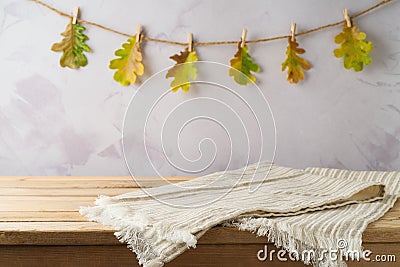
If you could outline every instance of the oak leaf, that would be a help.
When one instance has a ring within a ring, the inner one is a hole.
[[[345,68],[349,69],[353,68],[356,72],[363,70],[364,65],[369,65],[371,62],[371,58],[368,52],[372,51],[373,47],[373,44],[365,39],[367,35],[363,32],[360,32],[358,28],[354,25],[349,27],[345,24],[342,32],[338,34],[335,38],[335,43],[340,44],[338,48],[334,50],[334,55],[338,58],[343,57],[344,59],[343,63]]]
[[[114,80],[118,82],[123,86],[127,86],[135,83],[137,76],[140,76],[144,74],[144,66],[142,63],[142,54],[140,46],[140,42],[136,43],[136,36],[128,38],[127,42],[122,44],[122,49],[117,49],[114,54],[119,58],[111,60],[109,66],[110,69],[114,69],[118,70],[114,74]]]
[[[254,82],[257,78],[250,72],[259,72],[260,68],[252,59],[248,52],[248,48],[245,44],[242,48],[240,42],[238,45],[238,50],[234,56],[230,61],[231,68],[229,71],[229,76],[233,76],[235,81],[241,85],[245,85]]]
[[[304,79],[304,74],[303,70],[310,70],[311,66],[308,61],[298,55],[299,54],[304,54],[305,50],[298,47],[300,45],[295,41],[297,40],[290,37],[288,39],[288,46],[286,52],[287,56],[285,60],[282,64],[282,71],[288,69],[287,74],[287,80],[291,83],[298,83],[299,81]]]
[[[60,60],[60,65],[63,67],[68,67],[72,69],[76,69],[80,67],[86,66],[88,62],[84,52],[90,52],[90,48],[85,42],[89,39],[83,32],[85,31],[85,27],[78,23],[73,24],[71,19],[65,30],[61,35],[64,37],[61,42],[52,44],[51,50],[57,52],[64,52]]]
[[[176,54],[170,57],[173,60],[177,63],[170,69],[168,71],[165,78],[174,78],[170,85],[173,92],[175,92],[181,88],[184,92],[188,92],[190,86],[190,82],[196,79],[197,75],[197,69],[194,62],[198,61],[197,55],[195,51],[196,50],[190,51],[186,48],[185,50],[180,52],[180,54]]]

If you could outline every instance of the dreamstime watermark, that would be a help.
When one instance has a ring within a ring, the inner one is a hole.
[[[124,116],[122,143],[124,157],[131,175],[141,189],[150,196],[165,204],[177,207],[190,208],[207,205],[225,196],[241,181],[245,173],[250,193],[256,191],[268,175],[275,157],[276,145],[276,133],[275,120],[268,102],[264,94],[256,84],[250,81],[247,86],[238,85],[228,74],[232,67],[220,63],[204,61],[183,64],[192,64],[197,70],[196,80],[190,81],[190,88],[188,93],[182,91],[172,92],[170,86],[171,80],[166,78],[166,73],[177,66],[164,69],[144,81],[132,98]],[[136,179],[136,176],[156,177],[177,190],[193,189],[217,187],[224,188],[195,203],[190,202],[183,203],[160,194],[156,196],[148,188],[146,179]],[[184,187],[188,184],[171,184],[167,176],[200,176],[215,172],[219,172],[206,184],[197,184],[191,187]],[[225,172],[244,167],[239,173],[235,173],[234,179],[226,179]],[[260,173],[259,166],[263,161],[269,163],[269,168],[265,168],[265,162]],[[237,71],[245,79],[250,79],[244,74]],[[248,171],[246,167],[250,164],[254,164]]]
[[[260,261],[274,261],[275,259],[282,262],[291,261],[300,261],[305,262],[320,261],[324,261],[328,260],[334,262],[340,259],[347,261],[361,261],[361,260],[369,262],[396,262],[396,255],[392,254],[375,254],[370,250],[357,251],[353,250],[348,250],[346,249],[348,245],[347,241],[343,239],[339,239],[336,248],[323,249],[317,254],[315,250],[311,249],[304,250],[300,252],[296,251],[296,250],[289,252],[284,249],[277,250],[273,249],[269,250],[268,245],[264,245],[264,248],[257,252],[257,259]]]

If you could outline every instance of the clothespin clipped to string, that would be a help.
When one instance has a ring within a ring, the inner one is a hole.
[[[79,6],[76,6],[74,9],[73,15],[72,24],[76,24],[79,11]]]
[[[136,44],[140,43],[142,40],[141,28],[141,24],[138,24],[137,27],[136,42]]]
[[[242,49],[245,45],[246,43],[246,41],[247,30],[245,27],[242,32],[241,43],[240,45]]]
[[[346,7],[343,11],[343,13],[346,23],[347,27],[350,27],[348,28],[352,27],[352,22],[350,17],[349,17],[347,8]]]
[[[188,51],[191,52],[193,51],[193,34],[191,33],[189,33],[188,38]]]
[[[296,25],[296,23],[292,23],[291,26],[291,41],[294,42],[295,40]]]

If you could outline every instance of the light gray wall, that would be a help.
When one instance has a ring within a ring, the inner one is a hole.
[[[90,26],[86,29],[93,52],[88,55],[90,65],[77,71],[62,68],[58,66],[60,54],[49,51],[51,44],[59,40],[68,20],[29,1],[15,0],[1,0],[0,5],[0,89],[0,175],[128,175],[120,143],[124,113],[138,86],[122,87],[112,80],[113,72],[108,69],[108,63],[115,51],[127,38]],[[305,81],[298,85],[289,85],[280,69],[286,46],[286,40],[249,46],[252,55],[263,71],[257,75],[257,84],[270,104],[276,122],[277,146],[275,161],[280,164],[294,167],[321,166],[355,169],[400,170],[400,16],[400,0],[390,4],[356,20],[359,27],[376,46],[371,54],[374,63],[359,73],[345,70],[340,59],[333,58],[334,37],[342,28],[337,27],[298,38],[300,45],[307,50],[305,56],[313,65]],[[198,41],[239,39],[243,26],[248,28],[248,38],[253,39],[289,33],[291,21],[297,22],[300,31],[342,19],[342,9],[346,7],[354,13],[373,5],[378,1],[341,1],[315,0],[293,1],[194,0],[188,1],[89,1],[79,0],[67,1],[45,0],[49,4],[70,13],[75,5],[81,5],[81,17],[134,35],[137,23],[141,23],[149,36],[168,39],[185,41],[190,31]],[[204,134],[215,138],[219,155],[211,167],[202,173],[225,169],[229,147],[223,133],[212,135],[219,131],[207,121],[202,124],[194,124],[182,143],[184,153],[195,158],[199,155],[198,142]],[[146,42],[143,48],[146,73],[142,81],[173,63],[168,57],[179,51],[181,47]],[[236,46],[214,46],[197,48],[200,59],[227,64],[235,52]],[[167,167],[162,151],[155,149],[151,158],[165,175],[183,174]],[[239,149],[232,157],[231,168],[240,167],[245,153]],[[264,129],[266,133],[267,152],[263,159],[270,159],[272,144],[271,129]],[[148,164],[133,170],[137,174],[152,173]],[[175,95],[177,103],[194,96],[180,92]],[[213,146],[204,145],[203,156],[214,153]],[[155,130],[149,133],[148,140],[157,139],[160,133]],[[240,88],[244,96],[251,88]],[[174,157],[178,151],[171,149],[169,156]],[[232,137],[239,137],[233,125]],[[170,135],[170,144],[175,143],[174,135]],[[199,107],[209,111],[209,105]],[[140,143],[143,136],[135,136]],[[147,157],[137,152],[136,157]],[[257,158],[251,155],[251,162]]]

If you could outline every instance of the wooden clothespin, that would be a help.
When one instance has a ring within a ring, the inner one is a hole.
[[[191,33],[189,33],[188,38],[188,51],[191,52],[193,51],[193,34]]]
[[[291,26],[291,41],[294,42],[295,40],[296,25],[296,23],[292,23]]]
[[[79,11],[79,6],[76,6],[74,9],[73,15],[72,24],[76,24]]]
[[[348,27],[352,27],[352,23],[350,17],[349,17],[347,8],[346,7],[343,11],[344,16],[347,26]]]
[[[247,30],[245,27],[242,32],[241,42],[240,46],[243,48],[245,45],[246,40]]]
[[[137,45],[141,40],[141,24],[138,24],[137,27],[136,41]]]

